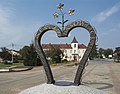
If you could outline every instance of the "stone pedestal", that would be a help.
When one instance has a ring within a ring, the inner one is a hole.
[[[29,88],[19,93],[20,94],[107,94],[107,93],[101,90],[100,90],[86,86],[85,85],[75,86],[70,82],[60,81],[56,82],[53,86],[53,84],[45,84],[47,83],[43,84],[33,87]]]

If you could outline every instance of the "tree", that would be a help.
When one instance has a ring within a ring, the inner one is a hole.
[[[103,58],[103,54],[105,57],[105,58],[109,58],[109,55],[113,55],[113,50],[109,48],[107,49],[100,48],[98,52],[99,52],[99,57],[102,58]]]
[[[9,49],[5,48],[7,47],[2,47],[4,48],[1,48],[0,56],[3,60],[7,60],[11,61],[11,54],[9,53]]]
[[[56,63],[60,63],[61,62],[61,58],[63,55],[63,53],[58,46],[54,45],[51,45],[51,48],[45,51],[45,53],[48,59],[49,57],[52,61],[52,62]]]
[[[42,65],[40,60],[39,59],[37,55],[37,51],[36,53],[35,48],[33,44],[30,44],[30,46],[25,46],[20,50],[20,54],[23,60],[24,65],[27,66],[33,66]]]
[[[114,52],[114,61],[120,62],[120,47],[116,47],[115,51]]]
[[[105,50],[104,53],[105,57],[108,58],[110,58],[107,56],[112,55],[113,55],[113,50],[109,48]]]
[[[98,54],[97,53],[97,46],[99,45],[94,45],[94,46],[90,54],[89,59],[91,59],[91,60],[95,58],[97,58]]]
[[[98,52],[99,56],[99,58],[101,58],[102,60],[105,50],[103,48],[99,48]]]

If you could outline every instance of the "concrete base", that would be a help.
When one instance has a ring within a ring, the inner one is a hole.
[[[93,88],[86,86],[82,85],[78,86],[73,86],[71,82],[62,81],[58,81],[60,82],[56,82],[53,86],[53,84],[45,84],[47,83],[39,85],[31,88],[29,88],[19,93],[20,94],[108,94],[106,92]]]

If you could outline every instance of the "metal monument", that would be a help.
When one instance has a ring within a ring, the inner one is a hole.
[[[89,32],[90,36],[90,40],[87,48],[82,59],[79,64],[75,77],[74,81],[74,85],[78,86],[79,85],[81,84],[81,80],[82,74],[84,69],[89,56],[91,51],[92,51],[93,46],[94,47],[96,40],[96,33],[95,33],[96,31],[94,27],[92,26],[91,25],[91,24],[87,22],[82,20],[74,21],[69,24],[66,26],[63,25],[69,20],[64,20],[64,15],[68,13],[64,13],[63,14],[62,10],[64,6],[65,5],[61,3],[56,7],[60,10],[60,14],[59,15],[56,11],[53,15],[55,16],[53,17],[59,17],[57,16],[62,15],[62,20],[61,22],[57,22],[62,25],[62,29],[61,29],[56,25],[48,24],[43,26],[38,30],[36,35],[35,38],[35,47],[39,57],[40,58],[44,68],[47,78],[47,83],[50,84],[54,84],[55,82],[51,69],[46,57],[41,45],[41,39],[45,32],[49,31],[50,30],[51,30],[57,33],[57,35],[59,38],[62,37],[68,37],[69,34],[71,30],[73,30],[75,28],[80,27],[85,29]],[[71,9],[69,10],[68,14],[73,15],[75,10]]]

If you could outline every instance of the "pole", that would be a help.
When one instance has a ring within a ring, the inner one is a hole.
[[[64,14],[62,12],[62,32],[64,29]]]
[[[12,42],[12,64],[14,60],[13,59],[13,50],[14,44]]]

